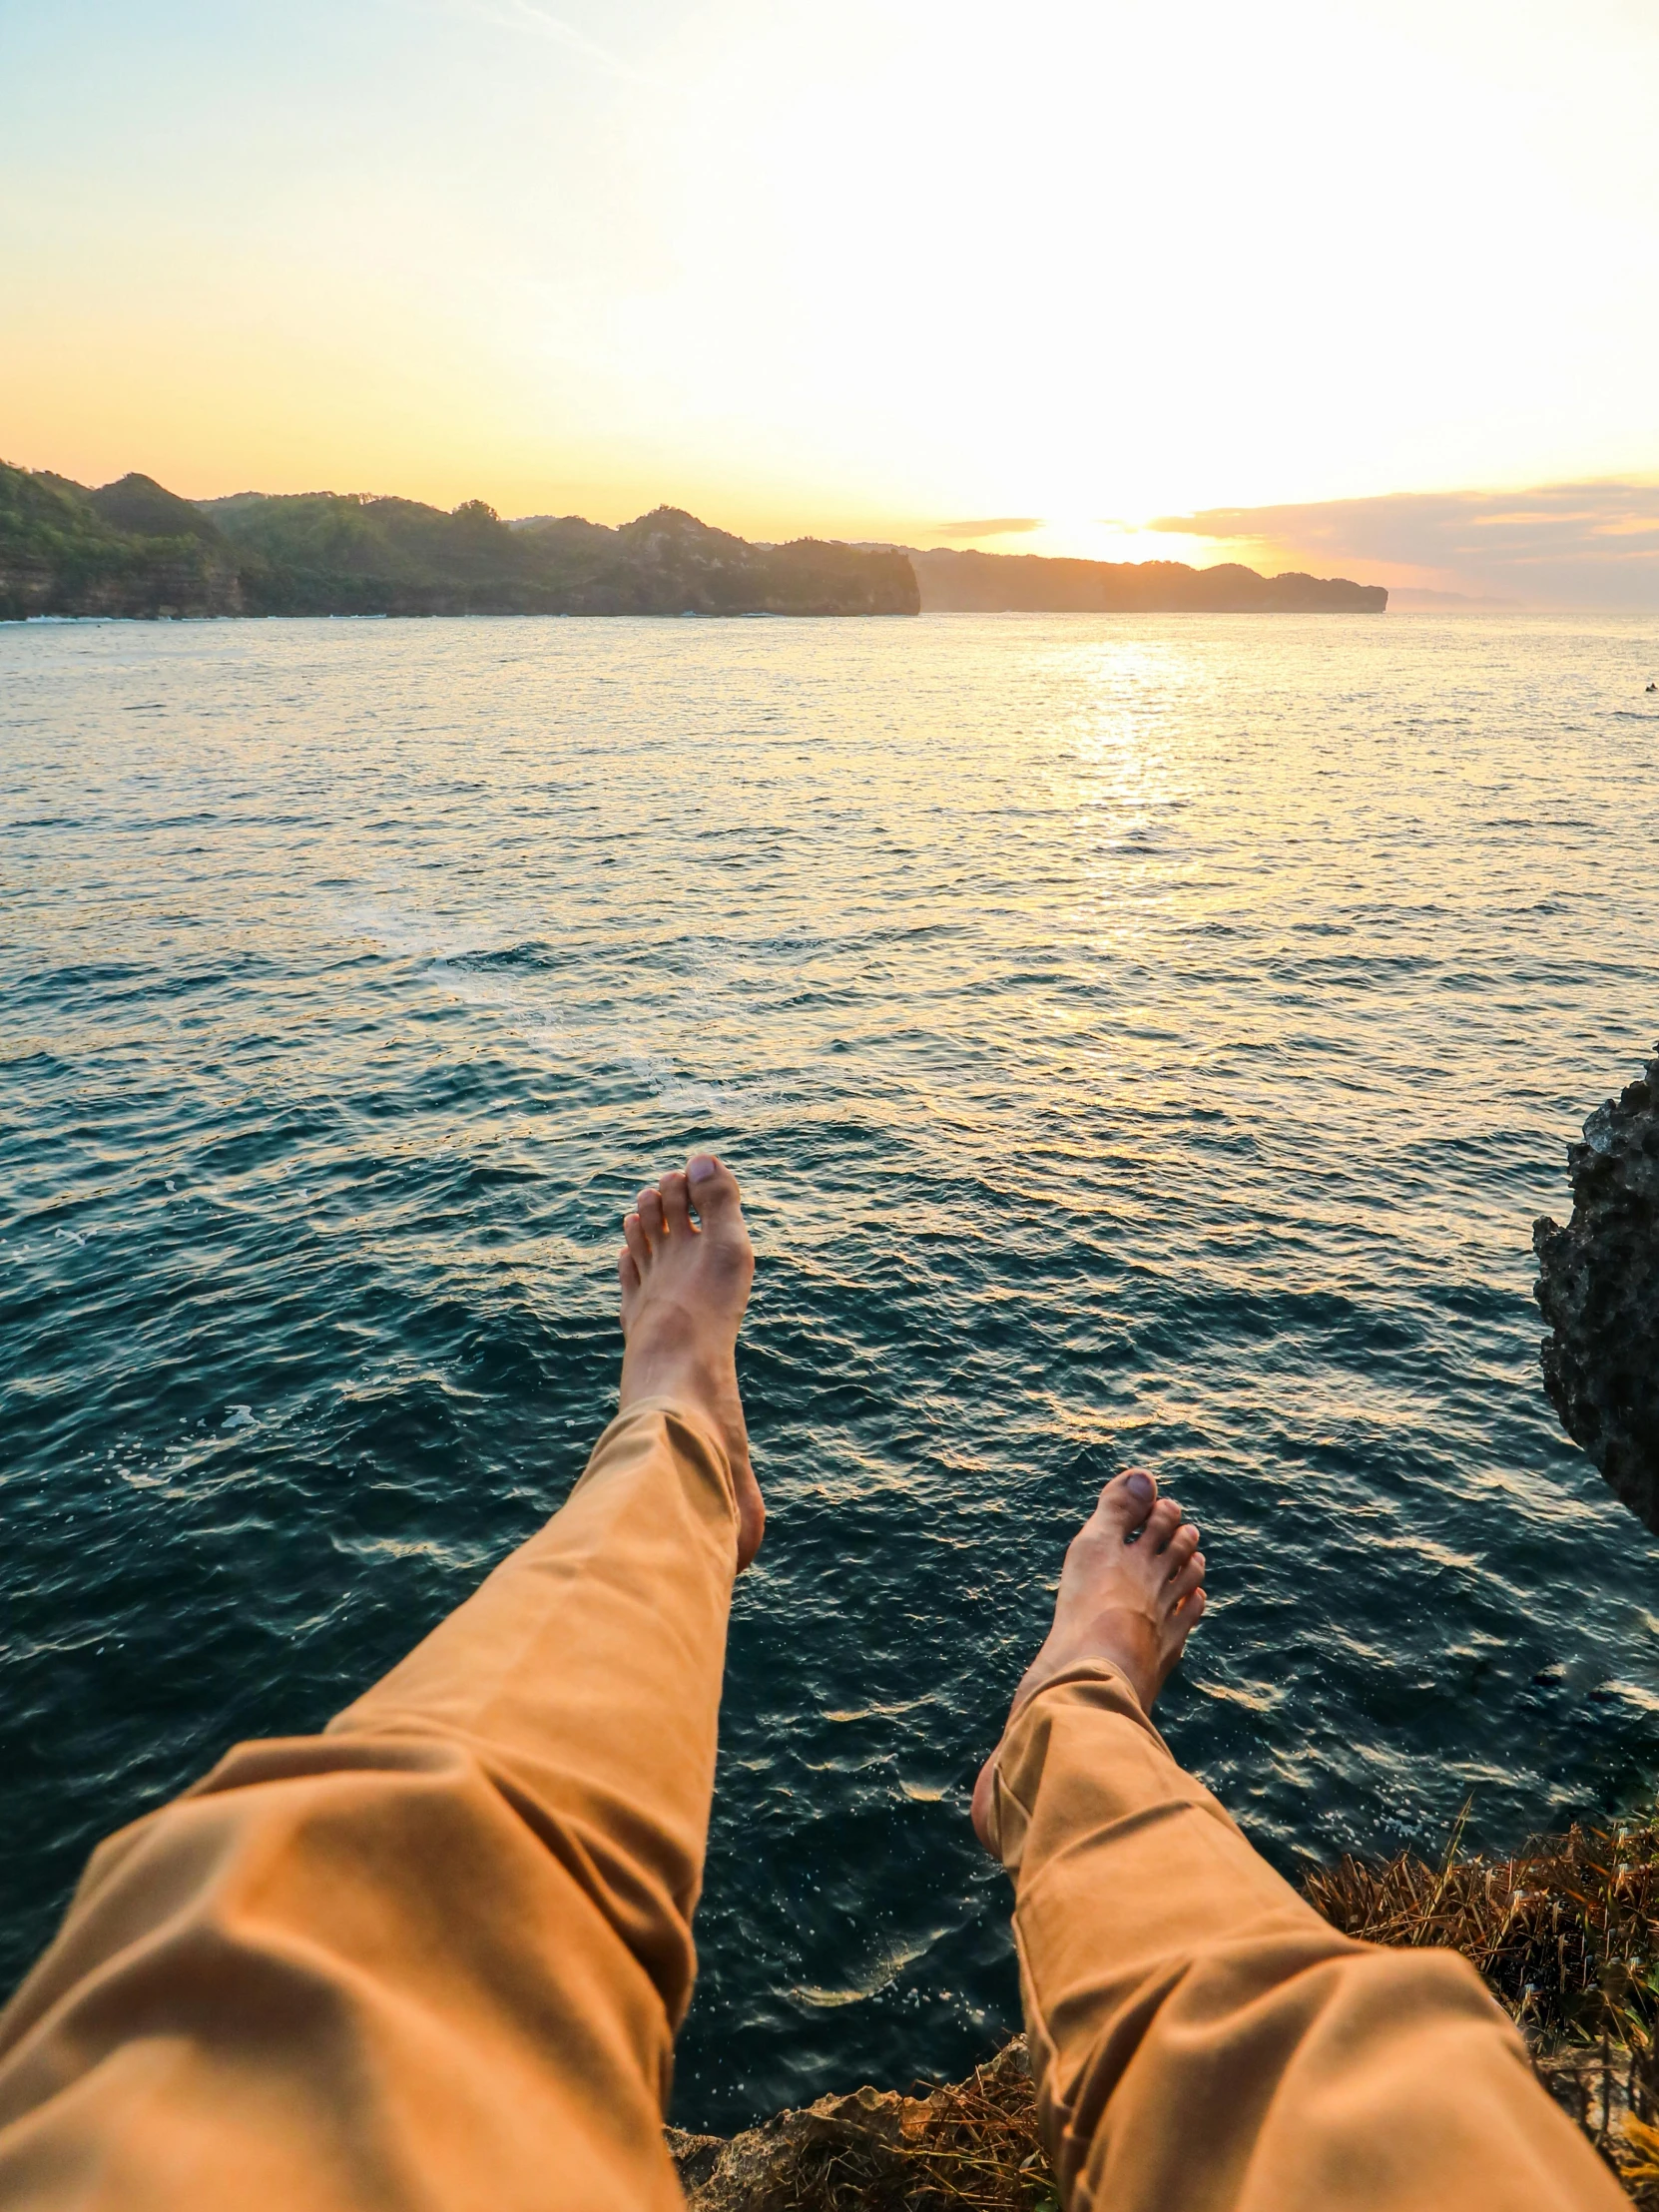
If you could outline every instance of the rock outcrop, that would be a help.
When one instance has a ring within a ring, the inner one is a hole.
[[[1564,1230],[1548,1217],[1536,1221],[1532,1239],[1541,1270],[1534,1293],[1551,1333],[1539,1347],[1545,1386],[1567,1432],[1589,1455],[1619,1499],[1659,1536],[1659,1063],[1656,1056],[1639,1080],[1589,1115],[1581,1141],[1567,1148],[1574,1209]]]
[[[916,2098],[867,2087],[778,2115],[730,2139],[665,2131],[690,2212],[839,2212],[842,2207],[904,2207],[909,2212],[959,2212],[963,2204],[1028,2212],[1056,2201],[1055,2185],[1041,2146],[1022,2036],[964,2081]]]

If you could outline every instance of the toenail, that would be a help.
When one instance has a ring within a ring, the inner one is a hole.
[[[1143,1473],[1136,1471],[1129,1474],[1126,1485],[1129,1493],[1137,1499],[1143,1501],[1151,1498],[1153,1494],[1153,1485],[1149,1477]]]
[[[696,1155],[689,1161],[689,1174],[692,1181],[705,1181],[716,1172],[718,1163],[712,1155]]]

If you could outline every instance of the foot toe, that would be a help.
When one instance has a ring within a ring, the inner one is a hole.
[[[638,1266],[630,1249],[625,1245],[618,1257],[617,1270],[624,1292],[632,1292],[639,1288],[642,1280]]]
[[[690,1211],[688,1181],[684,1172],[676,1170],[664,1175],[659,1186],[662,1207],[670,1234],[690,1228]]]
[[[1155,1551],[1163,1552],[1181,1524],[1181,1510],[1175,1500],[1160,1496],[1147,1517],[1144,1539]]]
[[[648,1240],[654,1242],[664,1236],[666,1225],[662,1200],[657,1190],[649,1188],[641,1191],[636,1202],[637,1212]]]
[[[740,1198],[739,1188],[735,1175],[713,1154],[697,1154],[689,1160],[687,1172],[691,1201],[703,1223],[710,1228],[717,1227],[738,1213]]]
[[[1153,1508],[1156,1492],[1155,1479],[1140,1470],[1128,1470],[1110,1480],[1101,1492],[1096,1509],[1098,1516],[1112,1525],[1125,1537],[1142,1527]]]
[[[651,1249],[645,1226],[639,1213],[633,1213],[626,1217],[623,1227],[627,1250],[635,1265],[636,1279],[641,1278],[650,1258]]]
[[[1172,1606],[1190,1598],[1202,1588],[1205,1570],[1205,1563],[1202,1553],[1195,1553],[1172,1578],[1165,1593]]]
[[[1192,1522],[1183,1522],[1170,1538],[1164,1553],[1172,1576],[1182,1570],[1197,1550],[1200,1532]]]

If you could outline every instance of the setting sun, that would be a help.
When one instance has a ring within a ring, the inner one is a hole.
[[[0,394],[9,459],[97,481],[137,466],[191,496],[331,486],[620,520],[664,498],[755,536],[818,532],[917,542],[965,518],[1033,518],[1032,551],[1148,558],[1156,516],[1659,471],[1650,364],[1659,350],[1654,22],[1608,1],[1564,19],[1543,6],[1388,9],[1042,4],[1019,18],[981,4],[653,5],[556,11],[525,0],[359,0],[340,8],[82,5],[0,12],[0,57],[14,102],[0,176],[14,218],[6,250]],[[57,129],[71,85],[79,129]]]

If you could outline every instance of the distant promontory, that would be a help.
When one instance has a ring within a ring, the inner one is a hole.
[[[0,621],[40,616],[167,617],[304,615],[913,615],[919,612],[1382,611],[1387,595],[1382,588],[1292,574],[1268,579],[1235,564],[1200,570],[1169,562],[1123,564],[800,539],[783,545],[753,544],[666,506],[614,529],[569,516],[504,521],[480,500],[447,511],[401,498],[322,493],[275,496],[251,493],[192,503],[139,473],[98,488],[0,463]]]
[[[1199,569],[1177,562],[1117,563],[948,549],[909,552],[923,612],[1384,612],[1388,595],[1385,588],[1292,572],[1268,578],[1232,562]]]

